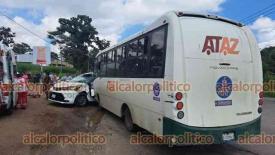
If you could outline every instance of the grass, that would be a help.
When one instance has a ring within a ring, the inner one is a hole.
[[[275,98],[275,92],[264,92],[264,97],[271,97]]]
[[[41,67],[39,65],[35,65],[30,63],[24,63],[21,62],[17,63],[17,71],[21,73],[26,72],[30,72],[32,74],[40,73],[41,71]],[[66,67],[62,67],[62,73],[60,73],[60,67],[52,66],[44,66],[43,69],[44,72],[54,73],[59,75],[62,74],[76,74],[77,72],[77,70],[73,68]]]

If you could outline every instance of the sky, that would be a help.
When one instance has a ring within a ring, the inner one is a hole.
[[[93,20],[92,25],[94,25],[99,33],[100,37],[111,41],[111,44],[114,44],[141,30],[166,12],[172,10],[179,10],[213,14],[218,15],[239,21],[266,7],[271,6],[269,12],[263,12],[245,22],[254,33],[261,48],[274,45],[275,47],[275,5],[274,0],[191,0],[108,0],[27,0],[0,0],[0,13],[7,15],[20,24],[29,29],[39,36],[40,38],[31,34],[6,18],[6,17],[0,15],[1,26],[6,26],[11,27],[12,31],[16,33],[15,41],[19,43],[24,42],[29,44],[32,46],[39,46],[43,45],[50,46],[42,38],[47,39],[47,31],[54,31],[58,25],[58,18],[69,18],[78,14],[84,14],[90,16]],[[58,47],[54,46],[51,46],[53,52],[59,52]]]

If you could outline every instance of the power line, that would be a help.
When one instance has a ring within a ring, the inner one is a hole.
[[[275,13],[275,3],[273,3],[268,6],[256,12],[255,12],[248,16],[241,19],[239,20],[241,21],[246,24],[247,24],[247,25],[251,23],[257,18],[261,16],[267,16],[271,14]],[[271,43],[270,43],[264,46],[268,47],[266,46],[271,46]],[[270,30],[270,31],[274,31],[275,29],[273,28],[271,29]]]
[[[275,11],[275,7],[272,8],[258,14],[251,16],[250,17],[243,20],[241,21],[244,22],[248,22],[255,19],[256,18],[260,16],[262,16],[270,13]]]
[[[261,14],[258,16],[256,16],[252,18],[245,21],[244,22],[244,23],[249,24],[255,20],[257,18],[261,16],[267,16],[271,14],[275,13],[275,10],[271,10],[266,12],[262,14]],[[275,8],[274,7],[274,9],[275,9]]]
[[[255,12],[252,14],[248,16],[241,19],[239,20],[242,21],[246,20],[252,16],[254,16],[258,14],[262,14],[261,13],[266,11],[267,10],[268,10],[274,6],[275,6],[275,3],[273,3],[268,6],[262,9],[257,11],[258,12]]]
[[[40,39],[46,42],[47,43],[52,44],[50,42],[39,35],[27,28],[21,24],[17,22],[13,19],[7,15],[5,14],[1,11],[0,10],[0,14],[5,17],[9,20],[13,22],[22,28],[26,31],[30,33]]]

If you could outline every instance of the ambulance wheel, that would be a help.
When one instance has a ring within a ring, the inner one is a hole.
[[[13,113],[13,100],[12,98],[9,108],[8,106],[5,112],[8,116],[9,115]]]
[[[6,114],[9,115],[13,113],[13,109],[14,108],[10,107],[6,109]]]

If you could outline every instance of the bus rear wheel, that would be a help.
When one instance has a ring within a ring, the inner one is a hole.
[[[131,113],[128,107],[126,109],[125,107],[124,114],[124,124],[127,130],[131,132],[134,131],[135,127],[132,119]]]

